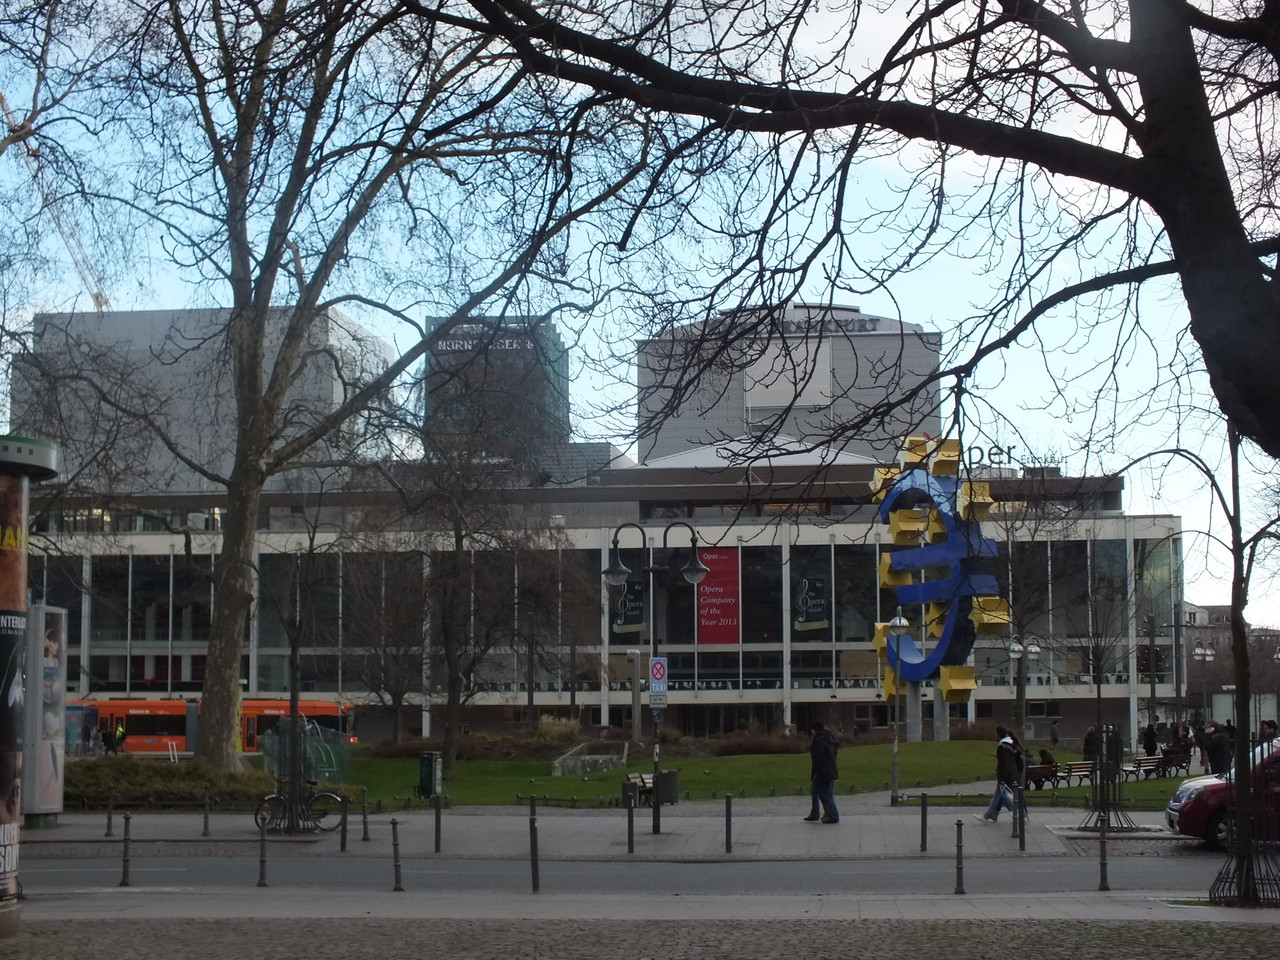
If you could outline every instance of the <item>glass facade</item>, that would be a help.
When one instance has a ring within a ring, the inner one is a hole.
[[[290,643],[298,644],[300,690],[306,694],[405,697],[443,694],[445,637],[463,659],[466,693],[476,703],[504,704],[517,718],[535,695],[557,695],[552,704],[609,705],[599,722],[614,723],[629,712],[634,649],[646,660],[653,645],[668,658],[673,723],[688,732],[813,717],[847,699],[849,721],[869,729],[888,723],[892,712],[880,700],[883,667],[871,643],[876,623],[892,617],[893,594],[878,587],[880,544],[822,533],[828,542],[736,543],[701,550],[713,573],[696,588],[682,577],[688,545],[663,551],[631,546],[619,552],[631,573],[624,587],[604,587],[600,576],[610,551],[580,546],[520,553],[498,550],[432,553],[359,549],[260,553],[256,573],[257,591],[242,674],[246,692],[281,696],[288,692]],[[1010,600],[1011,628],[980,636],[972,658],[981,688],[1006,698],[1015,671],[1007,649],[1011,635],[1036,639],[1043,654],[1027,667],[1030,684],[1055,688],[1149,681],[1152,664],[1157,684],[1172,681],[1172,638],[1160,629],[1154,648],[1142,630],[1143,615],[1168,625],[1176,612],[1180,544],[1176,538],[1103,538],[1004,542],[990,567]],[[72,688],[82,693],[187,694],[200,690],[212,614],[211,556],[106,552],[99,555],[33,557],[32,596],[69,609]],[[922,611],[903,611],[918,628]],[[1044,710],[1041,696],[1027,710]],[[714,702],[690,702],[706,693]]]

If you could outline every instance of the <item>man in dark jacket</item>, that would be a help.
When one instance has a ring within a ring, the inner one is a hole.
[[[838,777],[836,761],[837,744],[831,733],[825,729],[820,720],[812,723],[812,738],[810,746],[811,762],[811,811],[804,821],[833,824],[838,822],[839,816],[834,797],[834,784]]]
[[[1210,772],[1214,774],[1225,774],[1231,769],[1232,761],[1232,749],[1226,730],[1215,724],[1206,724],[1206,750]]]

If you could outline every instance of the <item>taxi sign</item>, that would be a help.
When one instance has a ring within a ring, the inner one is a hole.
[[[667,657],[651,657],[649,663],[649,673],[651,704],[653,695],[659,695],[665,697],[668,691],[667,676]]]

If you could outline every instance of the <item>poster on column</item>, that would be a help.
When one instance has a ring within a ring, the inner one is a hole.
[[[24,731],[23,762],[25,785],[22,800],[22,813],[27,814],[46,814],[63,812],[64,768],[66,749],[67,612],[61,608],[36,605],[28,611],[28,685]]]
[[[697,643],[702,644],[733,644],[739,642],[740,607],[739,584],[739,553],[736,548],[699,549],[699,558],[709,571],[697,588]]]
[[[26,589],[27,585],[26,519],[27,481],[24,477],[0,476],[0,901],[16,899],[22,793],[22,739],[25,657],[27,641]]]

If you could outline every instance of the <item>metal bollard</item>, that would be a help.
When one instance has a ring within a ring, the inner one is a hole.
[[[529,819],[532,893],[537,894],[540,890],[536,815],[536,798],[531,795]]]
[[[725,853],[732,853],[732,794],[726,791],[725,800]]]
[[[398,821],[394,816],[391,821],[393,858],[394,880],[393,892],[403,892],[400,855],[399,850],[398,827]]]
[[[268,885],[266,880],[267,846],[267,819],[265,816],[259,828],[260,832],[259,839],[259,876],[257,884],[258,887],[265,887]]]
[[[349,801],[344,793],[341,797],[340,847],[340,852],[346,852],[347,848],[348,816],[349,810]]]
[[[627,840],[628,854],[634,854],[635,846],[635,797],[634,793],[628,793],[627,798]]]
[[[928,794],[925,792],[920,794],[920,852],[927,852],[927,832],[928,810]]]
[[[1109,816],[1104,813],[1100,820],[1100,879],[1098,889],[1102,891],[1110,891],[1107,873],[1107,835]]]
[[[442,824],[441,803],[441,798],[439,794],[435,794],[432,798],[434,817],[434,853],[441,853]]]
[[[126,811],[123,816],[124,823],[123,834],[122,877],[119,886],[126,887],[130,886],[130,853],[129,849],[130,841],[130,826],[131,814]]]
[[[956,831],[956,884],[954,893],[958,895],[965,894],[963,882],[963,822],[960,818],[955,821]]]
[[[114,787],[109,788],[107,802],[107,816],[105,837],[113,837],[113,817],[114,795]]]
[[[361,785],[362,826],[363,828],[361,841],[370,841],[368,814],[367,787]]]
[[[1027,810],[1025,789],[1025,785],[1018,787],[1016,791],[1016,802],[1018,806],[1018,811],[1017,820],[1019,848],[1020,852],[1025,852],[1026,848],[1026,832]]]
[[[203,815],[203,828],[201,837],[210,837],[210,795],[211,785],[207,783],[204,792]]]

